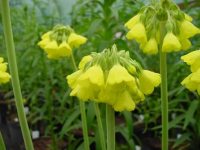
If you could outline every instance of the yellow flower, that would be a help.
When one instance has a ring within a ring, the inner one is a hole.
[[[189,38],[195,35],[195,34],[199,34],[200,33],[200,29],[195,26],[190,22],[186,20],[185,19],[182,23],[181,21],[180,30],[181,37],[185,38]]]
[[[71,52],[71,49],[69,45],[67,44],[69,43],[63,42],[58,46],[57,42],[56,41],[52,41],[46,45],[44,49],[44,50],[48,55],[47,57],[51,59],[57,59],[61,57],[65,57],[70,56]]]
[[[93,59],[91,55],[86,55],[88,56],[84,56],[80,62],[78,68],[80,69],[84,69],[85,65]]]
[[[125,27],[129,28],[127,29],[132,29],[140,20],[140,16],[142,15],[138,14],[134,16],[129,20],[129,21],[125,23]]]
[[[149,54],[157,54],[158,52],[158,46],[157,42],[155,38],[151,38],[146,44],[143,49],[143,52]]]
[[[196,72],[192,73],[184,79],[181,83],[181,84],[191,91],[193,91],[197,90],[197,91],[200,96],[200,70],[199,68]]]
[[[179,51],[181,49],[181,45],[177,37],[171,32],[169,32],[169,34],[168,32],[164,38],[162,47],[162,51],[165,52]]]
[[[70,96],[76,96],[81,100],[85,101],[89,99],[96,99],[98,94],[100,90],[104,84],[104,75],[102,70],[100,66],[95,65],[95,66],[90,67],[89,69],[82,73],[80,72],[76,72],[73,74],[67,77],[68,82],[70,87],[72,88],[72,93],[71,91]]]
[[[87,41],[87,40],[88,39],[83,36],[79,35],[75,33],[71,33],[68,38],[68,42],[71,47],[73,48],[74,47],[78,47],[83,44]]]
[[[7,63],[2,62],[5,60],[1,57],[0,58],[0,85],[1,83],[5,83],[9,82],[10,78],[11,78],[10,74],[6,72],[7,70]]]
[[[138,91],[137,85],[134,77],[130,75],[126,69],[120,65],[118,64],[119,65],[114,65],[110,70],[108,74],[107,81],[105,86],[101,91],[98,98],[99,102],[103,102],[112,105],[115,111],[121,111],[126,110],[130,111],[135,109],[135,103],[140,101],[143,100],[144,96],[143,98]]]
[[[191,71],[193,72],[197,71],[200,67],[200,50],[195,50],[197,51],[194,51],[181,57],[181,59],[189,65],[191,66]]]
[[[144,25],[140,22],[138,23],[132,27],[132,29],[128,32],[126,36],[128,38],[126,39],[132,40],[130,39],[135,39],[138,43],[142,43],[143,44],[147,42],[147,38],[145,29]]]
[[[146,70],[142,70],[141,74],[139,76],[140,90],[146,95],[147,95],[152,93],[154,89],[154,87],[157,87],[160,83],[161,81],[160,74],[156,73]]]

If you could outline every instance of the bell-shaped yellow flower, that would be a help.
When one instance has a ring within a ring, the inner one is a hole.
[[[179,51],[181,49],[181,45],[178,39],[172,32],[168,32],[164,38],[162,47],[162,51],[165,52]]]
[[[85,101],[89,99],[96,99],[98,94],[100,91],[100,90],[104,84],[104,75],[102,70],[100,66],[96,65],[91,67],[80,75],[79,72],[75,72],[78,73],[73,75],[74,76],[68,76],[67,79],[69,80],[68,82],[72,89],[72,91],[70,94],[70,96],[76,96],[81,100]]]
[[[189,38],[195,35],[200,33],[200,29],[195,26],[190,22],[186,20],[185,19],[182,23],[181,21],[180,30],[181,37],[185,38]]]
[[[138,14],[134,16],[127,22],[126,22],[124,26],[128,28],[128,29],[132,29],[140,20],[140,16],[142,15]]]
[[[117,84],[123,82],[127,82],[132,81],[134,80],[133,76],[131,76],[125,68],[118,64],[116,65],[115,65],[110,69],[107,79],[107,84],[113,85],[111,84]]]
[[[78,68],[80,69],[84,69],[85,65],[93,59],[91,55],[86,55],[88,56],[84,56],[80,62]]]
[[[146,95],[151,94],[153,92],[154,88],[155,87],[156,87],[160,84],[161,80],[160,74],[156,73],[146,70],[142,70],[141,74],[139,76],[140,90]]]
[[[11,78],[10,74],[6,72],[7,70],[7,63],[2,62],[5,60],[1,57],[0,58],[0,84],[9,82],[10,78]]]
[[[129,39],[130,41],[130,39],[134,39],[139,43],[145,44],[147,42],[147,38],[146,31],[144,25],[140,22],[138,23],[132,27],[132,29],[128,32],[126,36],[128,40]]]
[[[88,39],[83,36],[79,35],[75,33],[71,33],[68,38],[68,42],[71,47],[73,48],[74,47],[78,47],[83,44],[86,43],[87,40]]]
[[[184,79],[181,83],[181,84],[191,91],[193,91],[197,90],[197,91],[200,96],[200,70],[199,68],[196,72],[192,73]]]
[[[83,72],[81,71],[83,70],[79,70],[75,72],[70,75],[69,75],[66,77],[68,84],[72,89],[76,87],[78,79]]]
[[[149,54],[157,54],[158,52],[158,44],[155,38],[151,38],[146,44],[143,49],[143,52]]]
[[[194,51],[181,57],[181,59],[189,65],[191,66],[191,71],[193,72],[197,71],[200,67],[200,50],[195,50],[197,51]]]

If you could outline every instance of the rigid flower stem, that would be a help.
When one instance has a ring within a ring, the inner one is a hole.
[[[14,43],[13,38],[11,23],[10,15],[10,11],[9,4],[8,0],[0,0],[2,19],[4,29],[5,41],[7,50],[8,60],[10,71],[12,79],[12,83],[15,99],[17,110],[19,121],[22,132],[23,137],[25,144],[26,150],[34,150],[31,137],[29,130],[28,124],[26,118],[26,116],[24,110],[23,102],[20,85],[18,73],[18,71],[16,59]]]
[[[163,53],[160,49],[160,66],[161,82],[161,101],[162,117],[162,150],[168,150],[168,99],[167,82],[167,66],[166,53]]]
[[[106,150],[106,148],[105,137],[102,123],[101,118],[99,107],[98,103],[94,102],[93,104],[94,104],[96,116],[97,117],[97,121],[99,133],[101,146],[102,150]]]
[[[107,134],[107,150],[115,150],[115,119],[114,110],[110,105],[106,105],[106,118]]]
[[[88,150],[90,149],[89,144],[88,130],[87,125],[87,120],[85,110],[85,102],[81,101],[79,101],[81,116],[83,131],[84,146],[84,150]],[[73,52],[71,55],[71,59],[73,64],[74,70],[78,70],[74,57]]]

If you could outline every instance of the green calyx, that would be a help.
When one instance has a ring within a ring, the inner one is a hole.
[[[92,59],[84,65],[84,70],[86,70],[91,67],[95,65],[99,65],[104,71],[104,72],[108,72],[113,66],[118,64],[126,68],[130,74],[136,76],[141,72],[142,68],[138,62],[130,58],[129,52],[122,50],[118,51],[116,45],[113,45],[111,49],[104,49],[101,53],[97,53],[93,52],[91,55]]]
[[[69,35],[75,31],[69,26],[60,25],[56,25],[53,29],[50,34],[50,39],[53,40],[57,41],[58,45],[59,45],[63,42],[68,40]]]

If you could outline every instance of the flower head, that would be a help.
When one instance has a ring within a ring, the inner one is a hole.
[[[75,96],[84,101],[89,99],[94,101],[108,104],[112,106],[115,111],[121,111],[125,110],[130,111],[135,109],[137,103],[144,100],[145,96],[144,95],[152,93],[155,87],[159,85],[159,75],[155,73],[149,71],[143,70],[139,64],[135,61],[131,59],[128,52],[123,51],[118,51],[115,45],[110,49],[106,49],[100,53],[93,53],[90,55],[84,57],[79,64],[79,70],[72,74],[67,76],[68,84],[72,89],[71,96]],[[151,87],[147,92],[143,90],[144,82],[140,80],[143,78],[149,83]],[[141,72],[148,72],[146,78],[141,76]],[[150,76],[148,75],[153,75],[154,77]]]
[[[11,77],[9,74],[8,72],[7,74],[7,63],[5,63],[3,58],[1,56],[0,59],[0,84],[6,83],[9,82],[9,81]]]
[[[153,2],[146,6],[142,7],[138,14],[137,14],[125,23],[125,27],[129,30],[126,36],[129,40],[135,39],[140,45],[141,50],[142,49],[144,53],[150,54],[154,54],[158,52],[158,46],[160,45],[162,46],[160,50],[164,52],[174,52],[190,48],[191,44],[189,38],[195,35],[200,33],[200,29],[191,23],[192,17],[181,11],[176,4],[172,1],[167,1],[163,2]]]
[[[69,57],[71,54],[73,48],[78,47],[86,42],[87,40],[86,38],[80,35],[76,34],[73,30],[73,29],[68,26],[64,26],[58,25],[54,27],[53,30],[46,33],[42,35],[41,39],[43,39],[37,44],[47,53],[47,57],[50,59],[58,59],[62,57]]]

